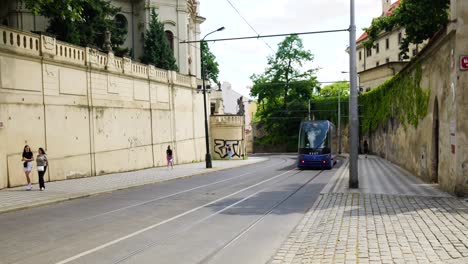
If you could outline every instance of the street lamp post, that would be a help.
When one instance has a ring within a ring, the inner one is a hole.
[[[341,103],[340,99],[341,95],[341,91],[338,91],[338,153],[341,154],[342,152],[342,141],[341,124]]]
[[[355,0],[350,0],[350,26],[349,30],[350,34],[350,96],[349,104],[350,120],[350,137],[349,170],[349,188],[359,188],[358,175],[358,158],[359,124],[357,107],[358,105],[357,92],[357,79],[356,56],[356,36],[355,13]]]
[[[205,77],[206,77],[203,57],[203,43],[206,37],[211,34],[225,29],[226,28],[222,27],[207,34],[202,38],[200,48],[201,69],[202,75],[202,90],[204,102],[204,114],[205,132],[205,136],[206,154],[205,158],[206,162],[206,168],[212,168],[212,161],[210,152],[209,141],[209,129],[208,125],[207,106],[206,94]]]

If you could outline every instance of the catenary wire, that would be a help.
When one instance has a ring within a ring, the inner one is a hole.
[[[239,11],[232,3],[230,0],[226,0],[230,5],[237,13],[250,28],[258,35],[260,35],[253,27],[245,18]],[[275,52],[275,51],[266,41],[262,39],[262,40],[266,45],[274,54]]]

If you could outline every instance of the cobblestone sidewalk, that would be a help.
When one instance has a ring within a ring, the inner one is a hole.
[[[306,216],[277,253],[272,263],[276,264],[283,263],[449,263],[458,260],[461,264],[468,260],[468,204],[461,199],[441,197],[427,197],[350,193],[328,193],[322,195],[315,207],[308,212]]]
[[[20,209],[58,202],[87,196],[102,193],[133,187],[165,181],[225,169],[242,166],[265,161],[267,158],[255,157],[249,157],[249,160],[214,160],[212,169],[205,169],[205,162],[179,165],[170,170],[164,167],[154,168],[136,171],[99,176],[46,183],[46,191],[38,191],[38,186],[34,185],[33,191],[25,191],[25,187],[19,187],[0,190],[0,213]]]
[[[285,263],[410,263],[468,263],[468,203],[439,190],[436,185],[426,184],[398,166],[376,156],[359,157],[359,189],[348,189],[349,178],[348,163],[343,164],[322,191],[320,198],[306,215],[274,257],[272,264]]]

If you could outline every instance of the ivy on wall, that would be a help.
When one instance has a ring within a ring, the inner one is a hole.
[[[408,124],[417,127],[420,120],[427,115],[430,91],[424,91],[420,85],[422,77],[422,69],[420,64],[416,63],[413,71],[401,72],[378,87],[364,94],[359,96],[359,100],[361,119],[361,124],[363,131],[373,131],[380,125],[385,125],[388,119],[397,119],[406,128]]]

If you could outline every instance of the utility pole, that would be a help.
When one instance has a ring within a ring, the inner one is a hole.
[[[308,119],[310,122],[311,118],[311,109],[310,100],[309,98],[308,105]]]
[[[212,168],[212,161],[210,152],[209,141],[209,128],[208,123],[207,102],[206,93],[208,92],[205,85],[206,70],[203,61],[203,43],[205,38],[209,35],[216,32],[221,31],[225,29],[226,28],[222,27],[215,30],[213,31],[204,36],[200,43],[201,43],[200,48],[201,68],[202,76],[202,90],[203,94],[204,110],[204,117],[205,135],[205,139],[206,153],[205,158],[206,164],[206,168]]]
[[[349,103],[350,123],[350,135],[349,139],[350,143],[349,168],[349,188],[359,188],[358,173],[358,158],[359,124],[357,106],[358,106],[357,89],[357,79],[356,56],[356,36],[355,13],[355,0],[350,0],[350,26],[349,30],[350,34],[350,99]]]
[[[341,104],[340,99],[341,95],[341,91],[339,91],[338,96],[338,153],[341,154],[342,152],[342,146],[341,137],[342,139],[341,130]]]

